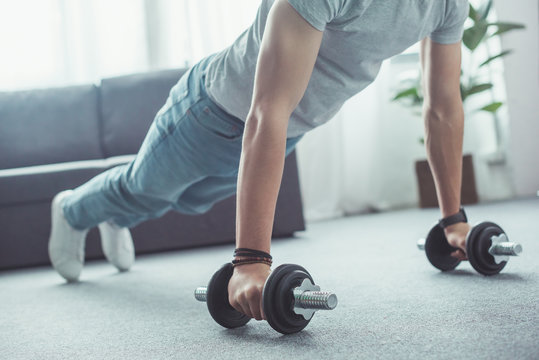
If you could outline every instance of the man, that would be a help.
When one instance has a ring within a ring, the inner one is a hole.
[[[217,201],[237,192],[236,244],[238,249],[234,272],[229,284],[229,300],[234,308],[258,320],[264,319],[260,298],[264,283],[270,272],[270,241],[276,201],[282,175],[285,155],[291,151],[304,133],[329,120],[346,100],[363,89],[374,80],[382,61],[421,41],[421,57],[425,97],[424,110],[427,152],[435,179],[442,217],[447,218],[459,213],[463,127],[463,112],[459,89],[460,79],[460,42],[468,8],[467,0],[397,0],[385,1],[363,0],[263,0],[255,22],[232,46],[201,61],[172,89],[165,105],[158,113],[136,158],[132,163],[109,170],[76,189],[58,194],[52,204],[52,225],[49,249],[51,260],[57,271],[69,281],[78,279],[83,263],[84,238],[88,229],[99,224],[106,257],[121,270],[129,269],[133,261],[133,247],[128,228],[146,219],[160,216],[171,209],[190,214],[206,212]],[[465,237],[470,228],[463,220],[444,228],[450,244],[459,248],[454,256],[465,260]]]

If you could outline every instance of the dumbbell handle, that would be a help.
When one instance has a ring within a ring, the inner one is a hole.
[[[297,308],[320,310],[333,310],[338,304],[337,297],[334,293],[319,291],[298,291],[296,287],[293,291],[295,300],[294,307]],[[207,302],[207,287],[197,287],[194,294],[197,300],[203,302]]]
[[[522,251],[522,246],[517,243],[506,241],[502,241],[504,242],[494,243],[489,250],[492,255],[507,256],[518,256]],[[419,250],[425,250],[425,245],[426,239],[419,239],[417,242],[417,246]]]

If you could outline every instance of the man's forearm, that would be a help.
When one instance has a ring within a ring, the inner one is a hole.
[[[462,105],[453,108],[451,112],[446,114],[427,109],[424,112],[425,121],[426,147],[428,159],[433,175],[436,186],[438,200],[443,218],[459,212],[461,196],[462,168],[462,152],[464,120]]]
[[[283,123],[282,119],[264,119],[267,121],[260,121],[251,115],[246,124],[238,177],[237,200],[236,241],[237,247],[257,249],[262,251],[269,252],[277,198],[282,178],[284,163],[286,143],[286,126],[275,126],[276,123]]]

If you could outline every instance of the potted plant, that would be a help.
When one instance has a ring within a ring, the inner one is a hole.
[[[476,50],[486,45],[487,41],[492,38],[512,30],[525,28],[521,24],[502,22],[488,22],[488,16],[492,7],[492,0],[486,0],[476,9],[470,3],[469,16],[469,26],[465,27],[462,43],[464,52],[472,59],[471,63],[478,63],[479,65],[461,72],[460,91],[463,103],[475,96],[486,91],[492,91],[493,85],[490,78],[490,73],[485,71],[496,61],[509,54],[513,50],[505,50],[493,55],[486,51],[481,54],[476,53]],[[419,191],[421,207],[436,207],[438,204],[433,177],[427,159],[417,160],[415,167]],[[415,113],[421,113],[417,110],[422,106],[423,100],[419,70],[416,77],[401,82],[401,89],[391,100],[401,102],[412,107]],[[463,154],[463,173],[461,199],[462,204],[469,204],[476,203],[478,199],[476,188],[472,154]],[[482,105],[476,110],[489,113],[494,117],[503,103],[495,100]],[[420,144],[424,145],[424,137],[419,138]]]

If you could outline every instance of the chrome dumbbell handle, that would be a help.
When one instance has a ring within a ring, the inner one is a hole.
[[[522,247],[520,244],[512,242],[503,242],[505,243],[494,244],[489,250],[490,253],[494,255],[499,255],[518,256],[522,251]]]
[[[315,311],[320,310],[332,310],[336,308],[338,302],[336,294],[329,292],[320,291],[320,287],[311,283],[308,279],[304,279],[300,286],[292,289],[294,297],[294,312],[299,315],[303,315],[307,319],[311,318]],[[194,295],[197,301],[207,302],[207,287],[199,287],[195,289]]]
[[[207,287],[197,287],[194,293],[195,299],[201,302],[206,302],[207,300]]]
[[[508,241],[506,234],[503,233],[499,235],[491,237],[492,244],[489,249],[489,253],[494,256],[498,255],[503,256],[518,256],[522,251],[522,247],[520,244]]]

